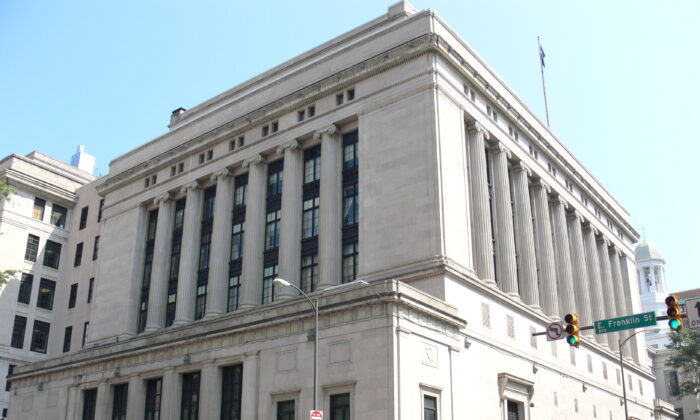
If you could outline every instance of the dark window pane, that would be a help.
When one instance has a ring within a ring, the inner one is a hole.
[[[181,413],[180,418],[182,420],[198,420],[199,397],[200,375],[199,371],[191,373],[183,374],[182,379]]]
[[[330,420],[350,420],[350,393],[341,394],[331,395],[330,400]]]
[[[82,420],[94,420],[95,418],[96,407],[97,389],[90,389],[83,391],[83,411]]]
[[[112,420],[125,420],[126,418],[127,401],[128,389],[128,384],[120,384],[118,385],[114,385],[113,390],[113,399],[112,416]]]
[[[92,261],[93,260],[96,260],[98,257],[99,250],[99,246],[100,236],[96,236],[94,240]]]
[[[51,224],[61,228],[65,228],[65,224],[67,213],[67,209],[61,206],[54,203],[52,207],[50,222]]]
[[[289,400],[287,401],[279,401],[277,404],[277,420],[295,420],[295,400]]]
[[[89,322],[85,322],[84,325],[84,327],[82,339],[82,347],[84,347],[86,343],[88,338],[89,326]]]
[[[52,310],[55,291],[55,281],[50,280],[41,278],[39,292],[37,302],[37,307],[49,310]]]
[[[26,246],[25,255],[24,259],[32,262],[36,262],[38,252],[39,242],[39,237],[34,235],[29,234],[28,237]]]
[[[39,220],[43,220],[46,201],[40,198],[36,197],[34,201],[34,203],[32,215],[33,218]]]
[[[241,406],[242,384],[242,371],[243,365],[237,365],[224,367],[222,371],[222,397],[221,420],[241,420]]]
[[[18,303],[30,304],[32,286],[33,282],[33,275],[25,273],[22,273],[19,290],[18,297]]]
[[[77,267],[81,265],[82,256],[83,250],[83,242],[76,244],[76,248],[74,262],[74,267]]]
[[[81,208],[81,214],[80,219],[79,230],[83,230],[86,226],[88,215],[88,211],[89,207],[88,206]]]
[[[42,353],[46,353],[50,330],[50,324],[42,321],[35,320],[30,348],[31,351]]]
[[[90,278],[89,281],[89,286],[88,291],[87,302],[89,305],[92,301],[93,292],[94,286],[94,278]]]
[[[60,260],[61,248],[61,244],[48,240],[47,239],[46,244],[43,265],[49,267],[53,268],[58,269]]]
[[[11,342],[11,347],[23,349],[23,345],[27,322],[27,318],[17,315],[15,315],[12,335]]]
[[[63,352],[69,352],[70,350],[71,343],[72,337],[72,326],[70,326],[65,328],[64,338],[63,345]]]
[[[437,401],[436,397],[429,396],[425,395],[424,398],[424,404],[423,402],[424,410],[424,420],[437,420]]]
[[[146,391],[145,414],[144,420],[160,420],[160,411],[162,391],[162,378],[158,378],[154,379],[151,379],[146,382]]]
[[[7,376],[5,377],[10,377],[14,372],[15,365],[14,364],[10,364],[8,365],[8,369]],[[8,392],[11,390],[11,382],[10,380],[6,380],[6,382],[5,391]]]
[[[68,307],[70,309],[75,307],[77,296],[78,287],[78,283],[76,283],[71,285],[70,290],[69,300]]]

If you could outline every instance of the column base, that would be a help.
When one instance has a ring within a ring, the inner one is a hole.
[[[212,311],[205,313],[205,317],[204,315],[203,319],[209,319],[217,317],[223,315],[223,312],[217,311]]]
[[[164,327],[156,326],[146,326],[144,330],[144,333],[150,333],[158,330],[163,328]]]
[[[535,311],[539,313],[544,314],[543,310],[542,309],[539,304],[534,304],[532,305],[528,305],[528,307]]]
[[[498,288],[496,281],[491,279],[481,279],[481,282],[490,287],[494,288]]]
[[[188,323],[192,321],[190,321],[181,319],[175,319],[172,325],[175,327],[183,325]]]

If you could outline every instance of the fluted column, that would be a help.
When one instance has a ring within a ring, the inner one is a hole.
[[[489,155],[492,166],[493,200],[495,224],[496,262],[496,279],[501,290],[514,297],[518,297],[518,289],[514,232],[510,188],[508,173],[508,162],[509,152],[499,143],[494,143],[489,149]]]
[[[603,293],[601,276],[595,237],[597,232],[590,224],[583,232],[584,238],[585,251],[588,280],[589,295],[592,303],[591,310],[592,322],[605,319]],[[604,346],[608,345],[608,334],[596,335],[596,340]]]
[[[173,420],[180,418],[181,388],[178,383],[179,381],[178,374],[172,369],[168,369],[163,373],[162,380],[161,406],[160,409],[160,419],[165,420]]]
[[[599,260],[602,286],[604,307],[608,309],[608,311],[604,313],[604,318],[614,318],[618,316],[615,305],[615,301],[610,262],[608,252],[609,245],[610,245],[609,241],[604,238],[600,238],[597,242],[598,262]],[[619,348],[617,340],[619,336],[618,332],[608,333],[608,344],[613,351],[617,351]]]
[[[469,171],[470,183],[469,188],[471,196],[472,236],[474,267],[477,275],[482,281],[495,285],[494,255],[489,198],[485,140],[489,138],[489,134],[481,124],[475,122],[468,128],[469,140]]]
[[[592,321],[590,293],[588,285],[588,280],[586,262],[585,249],[582,232],[582,217],[574,210],[568,214],[568,227],[571,250],[572,269],[574,282],[575,302],[576,303],[574,312],[578,314],[580,326],[591,325]],[[593,330],[585,330],[583,334],[593,337]]]
[[[279,276],[300,288],[301,252],[301,230],[303,206],[303,153],[299,143],[295,140],[280,146],[276,152],[284,154],[284,168],[283,179],[284,191],[281,204],[281,223],[279,257]],[[274,295],[279,299],[285,299],[299,295],[297,291],[289,287],[278,287]]]
[[[165,315],[165,310],[167,295],[167,286],[169,270],[169,253],[172,241],[173,221],[174,203],[169,193],[167,193],[155,199],[158,208],[157,227],[156,231],[149,297],[148,296],[149,304],[145,331],[150,332],[164,327]]]
[[[535,229],[535,246],[537,265],[537,269],[540,281],[539,284],[540,303],[544,313],[555,320],[560,318],[559,309],[557,298],[558,292],[555,268],[555,255],[552,240],[552,231],[548,200],[548,188],[540,179],[532,184],[532,206],[533,218]]]
[[[611,270],[611,274],[613,281],[613,289],[615,300],[615,305],[621,313],[618,313],[619,316],[632,314],[626,312],[626,303],[620,263],[619,259],[621,255],[620,251],[613,247],[611,247],[609,251],[609,258]],[[631,359],[632,354],[630,345],[628,344],[622,346],[622,353],[624,358]],[[619,339],[624,340],[629,337],[631,330],[623,330],[619,332]]]
[[[145,397],[144,382],[142,378],[138,375],[130,378],[128,384],[127,409],[127,420],[143,420],[145,415]]]
[[[246,206],[246,224],[243,266],[243,277],[240,309],[249,308],[259,305],[262,300],[263,259],[265,226],[265,208],[267,165],[263,157],[259,155],[245,161],[243,166],[249,168],[248,200]]]
[[[213,363],[208,363],[201,368],[200,407],[199,418],[204,419],[215,419],[220,417],[221,409],[222,388],[221,383],[221,370]]]
[[[259,391],[259,386],[258,382],[259,374],[259,356],[258,352],[246,353],[243,365],[242,380],[242,393],[241,398],[244,403],[241,408],[241,419],[258,419]]]
[[[552,225],[552,229],[556,267],[557,287],[559,299],[559,308],[562,318],[565,314],[576,312],[575,290],[571,254],[571,250],[568,230],[566,213],[567,203],[558,196],[550,199]]]
[[[520,278],[519,290],[522,299],[528,306],[540,311],[539,289],[536,256],[531,204],[529,190],[529,180],[530,171],[520,162],[513,166],[512,171],[514,209],[515,215],[515,231],[517,236],[516,247],[518,258],[518,274]]]
[[[321,138],[321,157],[319,243],[319,278],[316,289],[321,290],[341,283],[341,270],[342,252],[341,239],[342,217],[342,147],[340,135],[335,125],[331,125],[314,133],[314,138]]]
[[[211,259],[206,306],[206,317],[213,317],[225,313],[227,308],[228,270],[228,263],[230,259],[232,219],[233,199],[233,177],[228,169],[224,169],[214,174],[210,177],[216,180],[216,198],[214,204],[214,215],[211,248]]]
[[[186,195],[186,205],[184,213],[182,243],[178,281],[176,308],[176,314],[173,325],[180,325],[192,321],[194,317],[194,307],[197,278],[202,212],[202,201],[203,193],[199,182],[194,182],[182,188]]]

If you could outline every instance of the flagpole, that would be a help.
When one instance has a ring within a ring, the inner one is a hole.
[[[543,92],[544,100],[546,115],[547,125],[550,126],[546,91],[544,73],[544,66],[545,68],[544,59],[544,52],[540,43],[540,36],[537,37],[538,42],[541,68],[541,76]]]

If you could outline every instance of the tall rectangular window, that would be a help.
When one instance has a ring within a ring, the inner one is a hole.
[[[676,396],[680,395],[680,384],[678,376],[677,371],[673,370],[665,371],[666,381],[668,394],[671,396]]]
[[[321,148],[318,146],[304,150],[304,184],[307,184],[316,181],[320,179],[321,152]]]
[[[280,224],[281,214],[281,210],[268,212],[266,215],[265,242],[265,251],[275,248],[279,247]]]
[[[301,289],[308,294],[314,291],[318,280],[318,254],[316,253],[307,255],[303,255],[301,261]]]
[[[37,302],[37,307],[49,310],[52,310],[55,292],[55,288],[56,282],[52,280],[41,278],[40,281],[40,285]]]
[[[276,420],[296,420],[295,413],[295,400],[289,400],[285,401],[277,401],[277,413]]]
[[[265,266],[263,272],[263,280],[262,303],[264,304],[269,303],[274,301],[274,286],[272,282],[277,276],[278,272],[278,264],[269,266]]]
[[[61,248],[61,244],[54,242],[48,239],[46,242],[44,257],[43,261],[43,265],[51,268],[58,269],[60,260]]]
[[[191,373],[182,374],[182,384],[181,411],[180,420],[198,420],[199,398],[200,376],[200,372],[193,372]]]
[[[245,214],[247,195],[248,174],[244,174],[236,177],[234,183],[234,205],[232,215],[231,248],[229,263],[228,296],[227,303],[227,312],[233,311],[238,308],[240,293],[240,288],[242,281],[242,267],[244,247],[245,219]]]
[[[90,207],[86,206],[81,209],[81,213],[79,226],[79,230],[81,230],[85,228],[87,223],[88,213],[89,208]]]
[[[235,177],[234,198],[234,209],[237,207],[246,207],[247,197],[248,175],[246,174]]]
[[[84,347],[88,339],[89,329],[89,322],[85,322],[83,331],[82,340],[81,346]]]
[[[8,366],[8,370],[6,378],[8,378],[13,375],[15,366],[17,366],[13,364],[9,364]],[[8,392],[11,390],[11,381],[8,379],[6,379],[5,391]]]
[[[19,291],[18,296],[18,302],[25,304],[30,304],[31,295],[33,280],[33,275],[26,273],[22,273],[21,278]]]
[[[65,224],[67,215],[67,209],[64,207],[54,203],[52,206],[50,221],[51,224],[60,228],[65,228]]]
[[[90,304],[92,301],[94,286],[94,277],[89,279],[89,283],[87,299],[87,304]]]
[[[350,420],[350,393],[344,393],[342,394],[336,394],[330,396],[330,420]]]
[[[78,287],[78,283],[75,283],[70,286],[69,300],[68,305],[68,309],[74,308],[76,303],[77,297]]]
[[[222,395],[221,420],[241,420],[242,374],[243,365],[239,364],[222,368]]]
[[[424,395],[423,400],[423,420],[438,420],[438,415],[437,398],[433,396]]]
[[[170,261],[170,268],[168,282],[168,294],[167,298],[165,326],[171,326],[174,321],[175,315],[178,281],[183,230],[184,213],[187,200],[183,198],[175,202],[175,210],[173,222],[173,230],[171,246]]]
[[[97,389],[88,389],[83,391],[83,407],[82,420],[94,420],[96,411]]]
[[[12,333],[11,342],[11,347],[16,348],[22,349],[23,347],[27,321],[26,317],[15,315]]]
[[[358,132],[354,131],[343,135],[343,159],[342,182],[343,188],[342,219],[342,248],[343,252],[342,259],[342,282],[345,283],[353,281],[357,278],[357,272],[359,252],[359,228],[358,230],[359,218],[358,204],[359,202],[359,172]]]
[[[99,203],[98,212],[97,223],[101,222],[102,216],[103,215],[104,199],[101,199]]]
[[[24,259],[31,262],[36,262],[37,257],[38,253],[39,241],[39,237],[34,235],[29,234],[27,240]]]
[[[347,244],[343,245],[342,275],[342,282],[346,283],[354,281],[357,277],[358,257],[358,242],[352,242]]]
[[[81,265],[83,249],[84,244],[82,243],[84,242],[79,242],[76,246],[74,262],[74,267],[77,267]]]
[[[150,285],[153,260],[155,245],[155,241],[158,213],[158,209],[149,211],[148,216],[145,243],[144,268],[143,266],[141,289],[140,302],[138,321],[138,332],[140,333],[144,331],[146,325],[148,308]]]
[[[162,378],[154,378],[146,381],[146,389],[145,412],[144,420],[160,420],[160,412],[162,392]]]
[[[119,384],[113,386],[113,395],[112,420],[126,420],[127,404],[128,388],[128,384]]]
[[[46,201],[40,198],[36,197],[35,198],[33,207],[32,216],[33,218],[39,220],[43,220],[44,216]]]
[[[98,258],[99,248],[99,247],[100,235],[96,236],[94,240],[93,251],[92,260],[96,260]]]
[[[211,253],[211,244],[213,228],[214,208],[216,193],[216,186],[208,188],[204,192],[203,209],[201,222],[199,260],[198,265],[197,291],[195,301],[195,319],[201,319],[205,314],[208,286],[210,255]]]
[[[63,345],[62,351],[65,353],[70,351],[72,336],[72,326],[69,326],[65,328],[64,336]]]
[[[318,196],[303,201],[302,229],[302,239],[305,239],[318,236],[319,231],[320,199]]]
[[[50,324],[46,322],[35,320],[33,330],[30,348],[30,350],[35,352],[42,353],[47,353],[47,348],[50,330]]]
[[[276,161],[268,166],[268,181],[267,194],[268,198],[272,196],[281,195],[283,186],[283,166],[282,161]]]
[[[343,226],[351,226],[358,223],[358,186],[356,182],[355,184],[348,185],[343,187]]]

